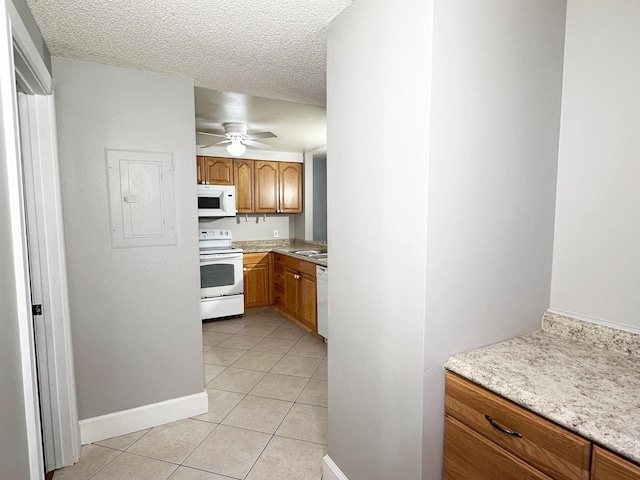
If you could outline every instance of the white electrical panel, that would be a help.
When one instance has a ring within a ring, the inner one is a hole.
[[[107,149],[106,153],[110,216],[111,243],[114,248],[175,245],[177,240],[176,229],[175,202],[172,153],[166,153],[114,150]]]

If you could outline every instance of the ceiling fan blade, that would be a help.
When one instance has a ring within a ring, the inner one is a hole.
[[[229,143],[231,143],[232,142],[228,139],[220,141],[219,141],[212,144],[210,145],[219,145]]]
[[[258,138],[272,138],[277,137],[276,135],[271,132],[257,132],[259,133],[255,133],[247,134],[247,138],[251,139]]]
[[[226,135],[216,134],[212,133],[204,132],[197,131],[196,133],[198,134],[217,137],[223,138],[227,138]]]
[[[269,145],[258,142],[248,139],[241,142],[244,144],[255,148],[266,149],[271,148],[271,145]]]

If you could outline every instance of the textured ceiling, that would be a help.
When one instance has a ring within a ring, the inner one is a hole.
[[[324,106],[326,101],[326,31],[328,23],[350,4],[350,0],[92,0],[26,0],[53,55],[124,67],[146,70],[169,75],[193,78],[197,86],[307,104]]]
[[[223,123],[234,122],[247,124],[249,133],[269,131],[275,134],[278,138],[265,138],[258,141],[271,147],[274,151],[307,153],[315,151],[326,146],[326,111],[324,107],[258,97],[243,94],[223,92],[199,87],[195,87],[196,130],[212,133],[224,134]],[[219,141],[211,136],[197,135],[197,144],[202,146]],[[208,154],[202,150],[201,154]]]

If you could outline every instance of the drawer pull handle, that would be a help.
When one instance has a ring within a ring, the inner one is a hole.
[[[514,430],[511,430],[501,425],[494,421],[492,417],[488,415],[485,415],[485,419],[495,428],[500,431],[508,435],[513,436],[518,438],[522,438],[522,435],[518,432]]]

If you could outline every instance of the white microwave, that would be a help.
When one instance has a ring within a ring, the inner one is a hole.
[[[217,217],[236,216],[235,186],[221,185],[207,185],[197,184],[198,210],[198,217]]]

